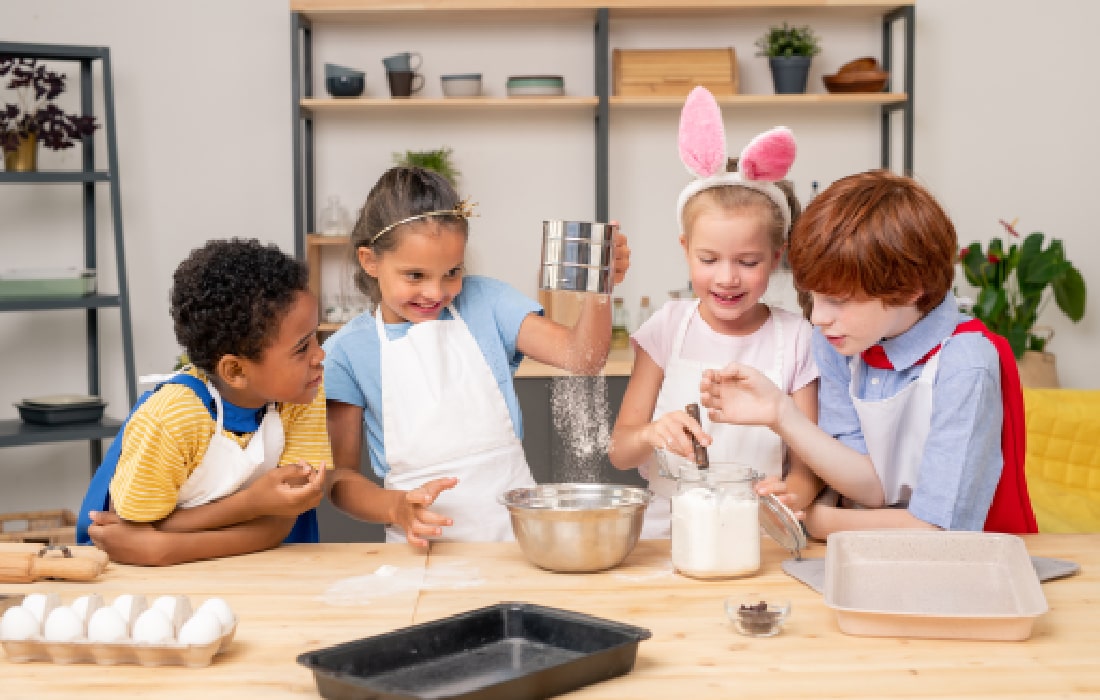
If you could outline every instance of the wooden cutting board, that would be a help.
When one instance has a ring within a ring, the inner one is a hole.
[[[106,553],[92,546],[60,545],[47,547],[31,543],[0,543],[0,583],[29,583],[48,578],[76,581],[89,581],[95,579],[106,567],[109,561]]]

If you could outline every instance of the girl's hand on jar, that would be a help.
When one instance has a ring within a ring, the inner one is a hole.
[[[683,410],[668,412],[649,424],[644,438],[647,444],[655,449],[668,451],[694,461],[694,450],[692,442],[692,434],[703,446],[709,446],[712,442],[712,438],[704,432],[700,423],[694,419]]]
[[[796,500],[796,494],[788,492],[787,483],[778,477],[770,476],[765,478],[756,485],[756,491],[758,495],[763,496],[771,494],[776,496],[779,501],[788,507],[793,509],[794,504]],[[804,519],[805,514],[803,510],[793,511],[796,518],[800,520]]]

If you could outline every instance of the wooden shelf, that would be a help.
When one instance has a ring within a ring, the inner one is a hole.
[[[474,109],[513,110],[517,111],[532,110],[594,108],[598,103],[597,97],[514,97],[432,98],[306,98],[301,99],[301,108],[315,114],[332,114],[387,110],[435,110]]]
[[[803,107],[857,105],[884,105],[904,103],[908,96],[903,93],[809,93],[780,95],[770,94],[748,94],[728,96],[716,96],[716,100],[724,107],[772,106]],[[628,109],[635,108],[682,108],[685,97],[613,97],[609,100],[611,107]]]

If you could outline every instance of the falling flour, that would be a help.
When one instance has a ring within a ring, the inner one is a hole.
[[[555,479],[562,482],[599,482],[602,462],[607,455],[610,442],[609,412],[606,379],[601,376],[572,376],[556,378],[551,381],[550,397],[552,418],[557,437],[561,440],[564,453],[559,463],[554,465]]]

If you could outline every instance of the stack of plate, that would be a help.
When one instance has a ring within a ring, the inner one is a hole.
[[[98,396],[64,394],[22,399],[20,403],[15,404],[19,411],[20,416],[25,422],[43,425],[54,425],[101,420],[106,403]]]
[[[508,96],[512,97],[523,96],[564,96],[564,79],[560,76],[512,76],[507,79],[506,88]]]

